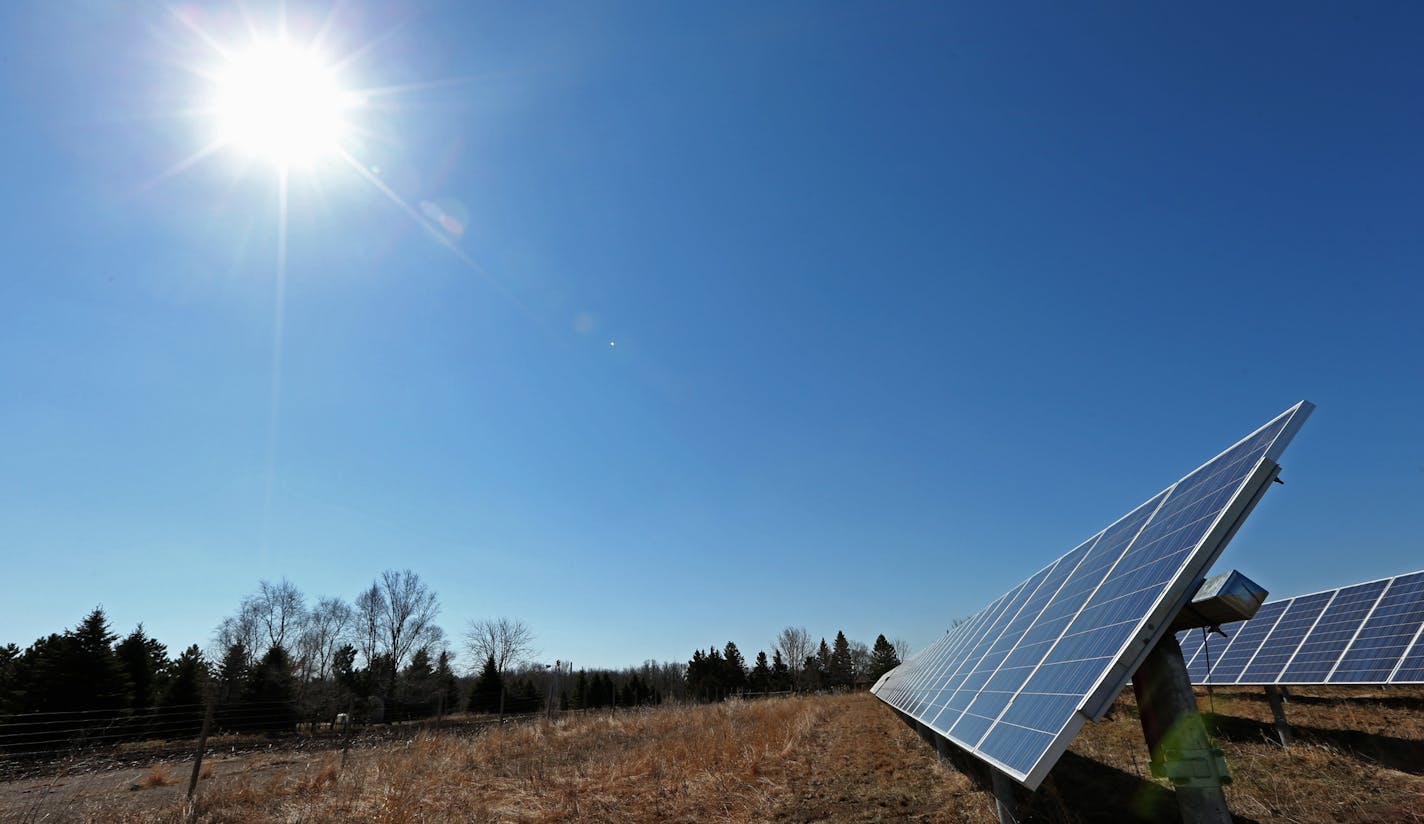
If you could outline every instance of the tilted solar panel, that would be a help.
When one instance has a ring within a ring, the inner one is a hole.
[[[1266,603],[1252,620],[1223,626],[1228,638],[1211,637],[1203,650],[1200,629],[1180,632],[1178,640],[1197,649],[1187,666],[1193,684],[1234,685],[1391,684],[1424,683],[1424,643],[1424,570],[1394,577]],[[1253,650],[1248,664],[1236,666],[1245,649]]]
[[[1201,581],[1204,573],[1279,470],[1275,462],[1313,407],[1302,401],[1038,572],[881,679],[871,690],[889,705],[1031,788],[1036,788],[1084,722],[1100,718]]]

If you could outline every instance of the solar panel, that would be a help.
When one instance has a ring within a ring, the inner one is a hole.
[[[1084,722],[1100,718],[1201,581],[1206,570],[1278,472],[1277,458],[1314,407],[1302,401],[1042,569],[878,681],[872,690],[884,702],[1034,790]]]
[[[1231,685],[1392,684],[1424,683],[1424,650],[1419,637],[1424,634],[1424,570],[1264,604],[1253,619],[1222,627],[1229,639],[1213,638],[1188,664],[1188,674],[1194,684]],[[1201,645],[1200,631],[1188,630],[1178,636],[1183,643]],[[1235,666],[1243,654],[1236,651],[1250,648],[1255,650],[1246,666]]]

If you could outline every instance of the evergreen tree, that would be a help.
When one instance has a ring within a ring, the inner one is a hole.
[[[208,669],[202,653],[197,644],[188,646],[168,667],[164,687],[159,697],[159,705],[165,707],[189,707],[205,703],[203,691],[208,678]]]
[[[21,655],[21,651],[17,645],[10,643],[0,648],[0,713],[7,712],[16,692],[16,680],[17,662]]]
[[[351,644],[344,644],[333,654],[331,667],[334,680],[341,689],[353,696],[361,694],[361,677],[355,665],[359,651]]]
[[[469,692],[468,706],[469,712],[484,713],[498,712],[503,691],[503,679],[495,663],[494,656],[489,655],[482,670]]]
[[[220,727],[228,729],[242,729],[245,715],[242,708],[247,692],[247,686],[250,679],[250,670],[247,662],[249,654],[245,646],[240,640],[227,646],[217,668],[217,692],[216,699],[218,703],[217,720]]]
[[[886,673],[898,666],[901,662],[894,647],[883,634],[877,636],[872,650],[869,678],[873,682],[877,681]]]
[[[154,639],[146,636],[141,622],[135,630],[115,647],[115,654],[128,679],[131,689],[129,704],[138,709],[145,709],[155,705],[158,701],[161,689],[160,682],[168,665],[166,646]]]
[[[818,656],[812,655],[806,657],[800,675],[801,684],[803,689],[813,692],[822,689],[825,679],[825,674],[821,668]]]
[[[701,649],[696,649],[687,666],[684,679],[689,693],[695,698],[705,698],[704,692],[709,673],[706,656]]]
[[[779,649],[774,649],[771,670],[771,688],[775,691],[781,691],[790,690],[792,686],[790,671]]]
[[[277,733],[292,732],[296,719],[296,682],[292,660],[284,648],[274,644],[258,663],[253,666],[245,686],[244,699],[250,709],[241,727]]]
[[[771,691],[772,671],[765,651],[759,651],[756,659],[756,663],[749,676],[749,683],[751,690],[758,692],[766,692]]]
[[[109,631],[107,619],[101,607],[96,607],[74,630],[67,632],[62,661],[56,662],[64,674],[66,703],[65,709],[81,710],[94,709],[117,709],[123,706],[129,692],[129,683],[123,668],[112,647],[117,636]]]
[[[543,701],[539,690],[532,680],[525,678],[508,685],[506,691],[507,696],[506,707],[507,711],[514,713],[531,713],[539,711],[542,707]]]
[[[194,643],[169,665],[165,684],[159,700],[160,714],[165,733],[172,737],[181,737],[198,733],[205,710],[204,704],[208,673],[207,665],[198,646]]]
[[[734,642],[729,641],[725,646],[723,655],[725,675],[723,679],[725,689],[730,693],[739,693],[745,689],[747,681],[747,670],[744,658]]]
[[[590,678],[589,687],[589,708],[601,708],[611,706],[613,699],[611,680],[606,672],[596,671]]]
[[[459,708],[459,685],[458,680],[450,664],[451,656],[447,649],[441,651],[434,674],[434,682],[438,695],[442,712],[447,713],[455,711]]]
[[[572,689],[571,704],[573,709],[584,709],[589,708],[589,684],[585,669],[580,669],[576,675]]]
[[[434,713],[437,696],[434,681],[434,671],[427,648],[422,647],[413,654],[410,663],[402,673],[399,694],[401,709],[397,713],[398,717],[411,718],[427,717]]]
[[[65,674],[62,666],[69,640],[58,633],[47,637],[38,639],[11,662],[10,669],[12,691],[4,705],[5,712],[13,713],[45,712],[65,709]]]
[[[713,647],[708,652],[706,660],[707,666],[707,675],[704,688],[707,700],[719,701],[726,697],[726,685],[725,681],[727,673],[726,662],[720,651]]]
[[[852,660],[848,640],[842,631],[838,631],[830,657],[827,669],[829,684],[832,688],[850,688],[852,680]]]

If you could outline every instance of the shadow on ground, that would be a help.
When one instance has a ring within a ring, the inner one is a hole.
[[[1291,724],[1291,731],[1296,741],[1305,744],[1317,744],[1353,753],[1362,758],[1391,769],[1416,775],[1424,775],[1424,741],[1405,739],[1351,730],[1329,729]],[[1220,739],[1243,743],[1278,742],[1274,724],[1228,715],[1204,714],[1203,718],[1214,736]]]
[[[1038,791],[1031,794],[1015,784],[1016,798],[1020,821],[1044,824],[1085,824],[1091,822],[1112,822],[1126,824],[1180,824],[1181,820],[1175,792],[1157,783],[1069,751],[1062,756]],[[988,799],[992,798],[990,774],[983,763],[951,749],[946,760],[972,778]],[[1233,819],[1241,824],[1257,824],[1254,819],[1237,816]]]

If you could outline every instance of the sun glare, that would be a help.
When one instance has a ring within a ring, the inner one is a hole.
[[[219,141],[252,157],[283,167],[307,166],[337,154],[350,127],[344,118],[360,101],[341,87],[334,69],[314,53],[277,41],[255,46],[230,58],[218,73],[213,104]]]

